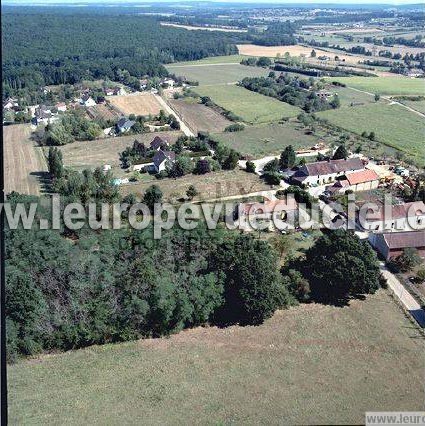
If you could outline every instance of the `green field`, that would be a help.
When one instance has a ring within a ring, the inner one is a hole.
[[[372,93],[378,93],[384,95],[425,95],[425,79],[414,79],[399,77],[394,77],[325,77],[329,81],[337,81],[346,84],[347,86]]]
[[[208,96],[217,104],[227,110],[231,111],[242,118],[245,121],[249,123],[268,123],[277,121],[284,117],[293,117],[298,115],[301,110],[298,108],[277,100],[248,90],[242,87],[233,85],[218,85],[216,86],[202,86],[195,88],[196,93],[202,96]]]
[[[425,341],[385,291],[381,290],[364,301],[353,301],[349,307],[343,308],[313,304],[303,305],[278,312],[262,326],[221,328],[210,327],[188,330],[168,338],[143,340],[124,344],[98,346],[20,362],[8,368],[9,406],[10,424],[154,424],[158,425],[191,424],[364,424],[364,411],[418,411],[423,409],[424,394],[423,375]]]
[[[188,65],[167,65],[167,70],[172,73],[178,76],[184,76],[191,81],[198,81],[200,85],[211,85],[220,84],[235,83],[241,80],[245,77],[250,77],[267,76],[271,70],[258,67],[245,66],[238,63],[219,63],[217,64],[200,64],[196,65],[192,64]]]
[[[332,86],[328,88],[331,93],[337,93],[341,103],[341,107],[349,106],[352,104],[357,105],[374,103],[374,96],[352,89],[348,87],[338,87]]]
[[[178,62],[166,65],[167,68],[170,67],[186,65],[210,64],[233,63],[239,64],[242,59],[246,59],[246,56],[235,54],[237,55],[219,56],[207,57],[199,60],[191,61],[186,61]]]
[[[291,121],[280,124],[276,123],[252,126],[247,126],[243,132],[225,132],[218,134],[214,134],[214,136],[228,146],[243,154],[258,158],[274,154],[280,154],[286,146],[291,145],[296,149],[308,148],[323,140],[323,133],[317,131],[315,135],[306,134],[299,123]]]
[[[375,131],[376,140],[403,151],[408,154],[413,158],[420,162],[425,161],[425,146],[424,142],[425,128],[425,120],[418,115],[398,105],[381,104],[381,102],[363,106],[342,108],[335,110],[330,110],[317,113],[317,117],[327,119],[330,123],[358,134],[360,134],[364,131],[368,132]]]
[[[404,100],[405,99],[399,101],[399,102],[413,109],[422,113],[423,114],[425,114],[425,100],[421,101],[418,101]]]

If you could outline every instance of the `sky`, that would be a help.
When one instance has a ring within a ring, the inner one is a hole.
[[[263,3],[286,4],[284,3],[315,4],[383,4],[394,5],[417,4],[425,4],[425,0],[302,0],[298,2],[295,0],[215,0],[220,2],[243,3],[255,3],[259,4]],[[77,4],[87,4],[108,3],[118,5],[122,3],[141,3],[148,3],[154,5],[155,3],[174,2],[182,2],[199,1],[197,0],[157,0],[155,1],[147,0],[68,0],[3,0],[2,4],[27,5],[31,5],[64,4],[68,5]],[[206,0],[209,1],[215,1],[213,0]]]

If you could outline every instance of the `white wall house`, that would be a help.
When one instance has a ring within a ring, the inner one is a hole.
[[[367,203],[363,205],[357,213],[357,221],[365,230],[378,232],[389,231],[408,231],[425,229],[425,204],[421,201],[393,205],[388,205],[386,208],[383,204],[373,205]]]
[[[336,178],[342,176],[348,172],[352,172],[362,170],[364,169],[364,165],[361,159],[357,158],[350,158],[346,159],[322,161],[303,165],[291,178],[291,181],[295,184],[308,186],[315,185],[323,185],[334,182]]]

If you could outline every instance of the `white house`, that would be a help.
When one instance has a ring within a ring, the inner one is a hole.
[[[153,158],[153,167],[155,172],[158,173],[166,169],[167,165],[170,166],[174,165],[175,159],[175,152],[171,151],[164,151],[160,150],[155,153],[155,154]]]
[[[291,178],[291,181],[295,184],[308,186],[313,185],[324,185],[333,182],[338,177],[342,176],[348,172],[352,172],[362,170],[364,169],[364,165],[361,159],[357,158],[350,158],[346,159],[322,161],[303,165]]]
[[[86,94],[82,96],[80,102],[81,104],[87,107],[91,107],[96,105],[96,103],[92,97],[90,95]]]
[[[366,230],[378,232],[389,231],[408,231],[425,229],[425,205],[422,201],[412,202],[393,205],[373,204],[367,203],[361,206],[357,214],[357,222]]]
[[[124,133],[128,132],[135,123],[135,121],[129,120],[124,117],[120,119],[117,124],[117,129],[118,133]]]
[[[58,111],[62,112],[66,112],[67,110],[67,108],[66,103],[62,102],[60,102],[55,105],[55,107],[56,107]]]

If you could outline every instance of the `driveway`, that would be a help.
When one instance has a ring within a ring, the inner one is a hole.
[[[414,318],[423,329],[425,326],[425,312],[420,305],[413,297],[398,279],[395,275],[388,270],[383,262],[380,262],[380,268],[382,273],[387,280],[389,286],[395,295]]]

